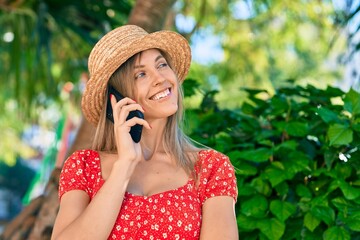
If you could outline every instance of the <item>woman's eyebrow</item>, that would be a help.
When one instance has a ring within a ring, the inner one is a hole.
[[[155,62],[162,58],[164,58],[161,54],[155,58]]]
[[[154,62],[156,62],[160,59],[164,58],[161,54],[159,55],[155,58]],[[143,68],[145,66],[143,65],[135,65],[134,67],[135,69],[139,68]]]

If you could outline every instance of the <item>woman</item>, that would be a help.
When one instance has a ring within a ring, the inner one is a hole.
[[[237,239],[238,235],[234,207],[237,195],[236,181],[233,168],[227,156],[210,149],[199,149],[182,132],[179,127],[182,116],[182,93],[181,84],[189,70],[191,59],[190,48],[187,41],[177,33],[169,31],[161,31],[149,34],[138,26],[126,25],[113,30],[104,36],[94,47],[89,57],[89,66],[90,78],[83,95],[82,108],[85,117],[97,127],[92,149],[77,151],[67,159],[62,170],[59,189],[60,207],[53,231],[52,239],[204,239]],[[143,127],[140,143],[134,142],[129,134],[131,126],[139,125]],[[126,97],[117,102],[114,96],[106,94],[110,85]],[[113,111],[113,122],[106,118],[106,107],[109,100]],[[137,117],[128,119],[129,112],[136,110],[143,112],[144,119]]]

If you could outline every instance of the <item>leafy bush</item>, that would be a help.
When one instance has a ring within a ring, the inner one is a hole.
[[[204,144],[223,152],[229,156],[236,169],[239,192],[236,208],[237,221],[241,239],[360,239],[360,153],[359,149],[360,139],[360,94],[352,90],[346,93],[336,88],[329,87],[323,90],[310,86],[305,87],[295,86],[279,89],[275,95],[266,99],[262,98],[267,91],[244,89],[248,94],[248,98],[240,109],[219,109],[214,98],[217,92],[210,92],[204,95],[203,103],[199,109],[188,110],[186,119],[192,119],[189,123],[192,138]]]

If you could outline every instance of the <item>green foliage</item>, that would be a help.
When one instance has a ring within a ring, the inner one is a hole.
[[[43,113],[57,105],[60,111],[64,110],[63,88],[69,83],[74,83],[71,97],[74,97],[74,101],[79,100],[86,77],[81,74],[87,73],[87,58],[94,43],[105,33],[110,29],[126,23],[134,1],[130,0],[108,1],[32,0],[34,1],[4,2],[0,3],[0,80],[0,107],[1,111],[0,120],[0,128],[5,140],[0,145],[1,161],[11,166],[16,164],[16,157],[21,156],[25,159],[34,154],[34,150],[25,144],[21,142],[21,133],[28,125],[37,124],[45,128],[56,123],[58,119],[56,115],[49,118],[44,118]],[[46,123],[44,119],[50,119]]]
[[[244,89],[249,94],[243,105],[235,110],[220,109],[214,99],[216,92],[206,93],[200,109],[188,110],[192,117],[189,125],[192,138],[227,154],[235,167],[238,183],[239,193],[236,208],[237,221],[241,239],[359,239],[360,225],[360,180],[359,176],[360,166],[360,109],[360,94],[352,90],[346,93],[336,88],[318,89],[310,85],[304,87],[296,86],[279,88],[275,95],[266,97],[267,91]]]
[[[210,89],[222,89],[217,96],[220,105],[228,107],[239,107],[241,102],[236,105],[232,98],[238,97],[242,98],[241,93],[234,86],[265,89],[272,93],[279,87],[288,86],[284,79],[295,79],[296,83],[304,85],[310,83],[318,87],[323,87],[340,79],[343,74],[342,66],[335,60],[342,56],[346,48],[346,40],[343,35],[339,34],[339,27],[343,28],[347,18],[344,14],[343,19],[335,20],[339,17],[335,7],[333,1],[302,1],[284,0],[280,1],[270,0],[260,0],[246,1],[232,0],[224,1],[214,0],[200,1],[182,0],[178,1],[181,8],[180,13],[190,20],[194,21],[197,28],[193,37],[204,36],[204,41],[214,37],[223,53],[222,58],[208,61],[204,64],[194,62],[190,73],[191,77],[202,80],[202,85]],[[206,56],[213,57],[204,53],[202,59]],[[341,26],[337,25],[341,22]]]
[[[0,69],[2,80],[0,84],[1,93],[7,98],[0,98],[0,104],[6,104],[7,99],[16,99],[18,111],[23,112],[22,119],[38,119],[37,108],[48,105],[51,99],[58,100],[62,87],[66,82],[81,83],[80,77],[82,72],[87,72],[87,58],[92,47],[100,37],[110,29],[126,23],[133,4],[132,0],[110,1],[62,1],[58,0],[46,1],[33,0],[35,1],[22,1],[17,4],[7,6],[6,3],[0,6],[0,36],[8,36],[6,41],[4,37],[0,42]],[[81,92],[80,85],[76,90]]]

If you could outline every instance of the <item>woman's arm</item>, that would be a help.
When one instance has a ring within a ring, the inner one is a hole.
[[[235,240],[239,239],[238,232],[237,224],[234,210],[235,202],[233,198],[228,196],[216,196],[206,200],[203,206],[202,214],[203,214],[201,231],[200,240],[217,240],[219,239],[224,240]]]
[[[118,154],[118,158],[113,165],[109,176],[101,188],[90,203],[86,193],[79,191],[71,191],[64,194],[61,199],[59,212],[53,229],[52,239],[84,239],[88,240],[93,239],[106,239],[110,234],[120,210],[128,183],[132,174],[142,155],[141,147],[139,143],[134,143],[129,133],[131,127],[137,124],[142,125],[148,129],[151,129],[150,125],[143,119],[135,118],[128,120],[126,119],[130,111],[137,110],[144,111],[140,105],[130,98],[123,98],[118,103],[114,96],[111,96],[111,103],[113,109],[114,121],[114,132]],[[121,138],[121,141],[116,140]]]
[[[88,240],[93,239],[107,239],[113,227],[120,209],[129,179],[129,175],[128,172],[132,170],[134,163],[129,163],[126,161],[116,161],[113,166],[111,173],[99,191],[89,204],[89,196],[83,191],[79,190],[75,190],[65,193],[61,199],[59,212],[55,222],[52,235],[52,239],[84,239]]]

